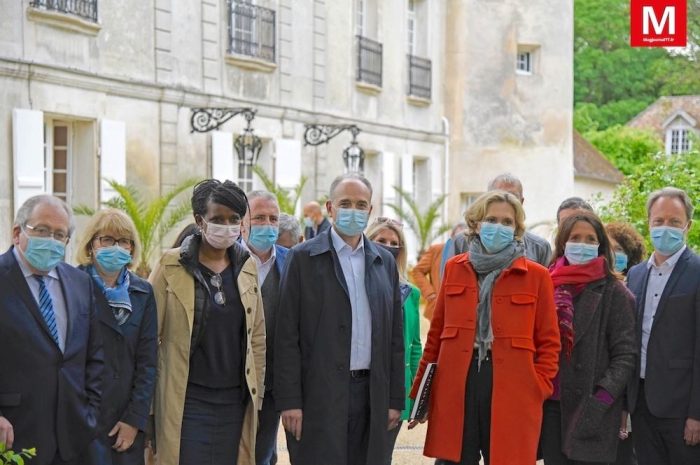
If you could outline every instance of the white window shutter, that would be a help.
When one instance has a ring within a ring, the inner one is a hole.
[[[212,178],[216,179],[220,181],[230,180],[234,182],[238,182],[238,166],[237,159],[234,154],[233,134],[229,132],[215,131],[211,131],[212,161]]]
[[[43,112],[34,110],[20,109],[13,109],[13,154],[14,176],[14,212],[29,198],[35,195],[46,193],[44,141],[44,129]]]
[[[381,194],[383,204],[391,203],[394,204],[396,203],[397,194],[393,187],[400,185],[397,181],[397,174],[396,157],[394,153],[388,152],[384,152],[382,155],[382,183],[383,191]]]
[[[401,169],[401,189],[406,192],[410,193],[414,193],[413,168],[413,156],[410,154],[403,154],[402,158]]]
[[[293,188],[300,183],[301,175],[301,141],[290,139],[277,139],[275,142],[275,180],[278,185],[285,188]]]
[[[430,159],[430,169],[432,197],[434,200],[442,194],[443,187],[442,182],[443,182],[441,174],[442,172],[442,168],[441,157],[437,154],[433,154]]]
[[[100,125],[100,202],[106,202],[118,196],[117,192],[110,187],[106,180],[112,180],[122,184],[126,184],[126,127],[125,122],[112,120],[101,120]]]

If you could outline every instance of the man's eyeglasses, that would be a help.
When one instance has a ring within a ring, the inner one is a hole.
[[[25,228],[31,232],[31,236],[39,237],[43,238],[47,238],[51,237],[57,241],[65,243],[69,238],[69,234],[63,231],[53,231],[46,227],[42,226],[32,226],[28,224],[25,224]]]
[[[400,222],[394,219],[386,217],[378,217],[376,220],[377,223],[381,223],[391,225],[399,228],[403,228],[403,223]]]
[[[121,238],[117,239],[111,236],[97,236],[95,239],[96,241],[97,239],[102,247],[111,247],[116,244],[125,249],[129,249],[134,246],[134,241],[128,238]]]

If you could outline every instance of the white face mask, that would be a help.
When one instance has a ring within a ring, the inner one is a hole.
[[[206,226],[206,230],[202,232],[208,244],[217,249],[228,249],[239,238],[241,226],[239,225],[221,225],[213,223],[209,223],[204,220],[202,220]]]

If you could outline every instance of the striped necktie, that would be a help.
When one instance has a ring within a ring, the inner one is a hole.
[[[39,309],[47,325],[51,335],[55,342],[60,347],[57,325],[51,296],[44,281],[44,277],[39,275],[33,275],[39,283]]]

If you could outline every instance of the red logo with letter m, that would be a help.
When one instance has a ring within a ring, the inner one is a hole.
[[[630,44],[634,47],[685,47],[687,43],[687,7],[686,0],[631,0],[630,37]]]

